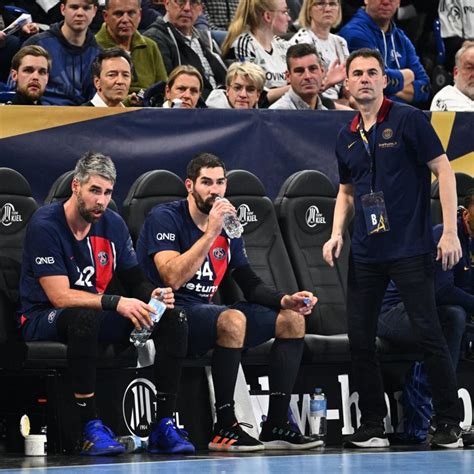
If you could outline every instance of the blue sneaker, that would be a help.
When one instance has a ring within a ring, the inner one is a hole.
[[[115,440],[115,436],[111,429],[104,425],[101,419],[95,419],[97,420],[92,420],[86,423],[83,433],[83,445],[81,455],[88,455],[92,456],[105,455],[116,455],[125,452],[125,446]]]
[[[170,418],[163,418],[158,422],[153,424],[152,427],[148,442],[148,452],[155,454],[167,454],[188,453],[192,454],[195,452],[195,448],[192,443],[188,440],[188,434],[187,432],[176,427],[174,421]]]

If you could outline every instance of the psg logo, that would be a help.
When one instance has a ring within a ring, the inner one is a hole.
[[[213,253],[214,257],[218,260],[220,260],[224,259],[226,254],[224,249],[220,247],[213,249]]]
[[[109,260],[108,255],[105,251],[101,251],[98,253],[98,257],[99,263],[103,266],[105,266],[108,262]]]

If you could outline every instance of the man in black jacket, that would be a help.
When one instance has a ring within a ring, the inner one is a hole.
[[[149,37],[156,41],[162,55],[168,75],[177,65],[190,65],[199,70],[204,80],[203,98],[206,99],[212,89],[225,84],[226,68],[220,56],[219,46],[211,38],[209,32],[197,30],[194,26],[197,18],[202,12],[202,5],[201,0],[164,0],[167,13],[163,18],[159,18],[145,31],[144,35]]]

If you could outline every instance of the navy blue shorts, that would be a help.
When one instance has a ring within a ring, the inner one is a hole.
[[[217,320],[220,314],[226,310],[231,309],[235,309],[240,311],[245,315],[247,320],[244,347],[253,347],[258,345],[267,341],[275,336],[276,320],[279,312],[270,308],[256,304],[241,302],[228,306],[223,305],[205,304],[196,303],[192,304],[179,302],[179,306],[183,308],[187,315],[189,329],[188,346],[188,355],[200,355],[204,354],[215,347],[217,336]]]
[[[57,326],[57,322],[63,309],[50,309],[36,314],[28,319],[26,323],[22,326],[22,331],[25,341],[60,341],[61,339],[58,333]],[[127,341],[132,330],[133,326],[129,319],[123,317],[115,311],[97,311],[97,317],[100,318],[99,342],[116,343]]]

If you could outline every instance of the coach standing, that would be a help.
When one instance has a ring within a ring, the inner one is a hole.
[[[390,279],[395,280],[425,358],[427,372],[432,391],[437,427],[432,443],[435,447],[454,448],[461,447],[460,413],[455,374],[437,316],[433,284],[434,264],[431,254],[434,245],[431,228],[430,207],[430,176],[432,171],[439,179],[444,228],[437,250],[437,259],[441,259],[444,270],[452,267],[460,260],[461,250],[456,230],[456,190],[453,172],[438,137],[424,114],[411,106],[394,103],[382,96],[387,82],[382,58],[377,50],[361,49],[352,53],[346,61],[347,86],[361,112],[339,133],[336,149],[340,178],[331,238],[323,247],[324,260],[331,266],[340,253],[346,228],[354,215],[354,224],[348,280],[348,329],[354,379],[359,395],[361,426],[345,443],[352,447],[382,447],[390,445],[382,425],[386,410],[381,373],[375,351],[377,320],[385,290]]]

